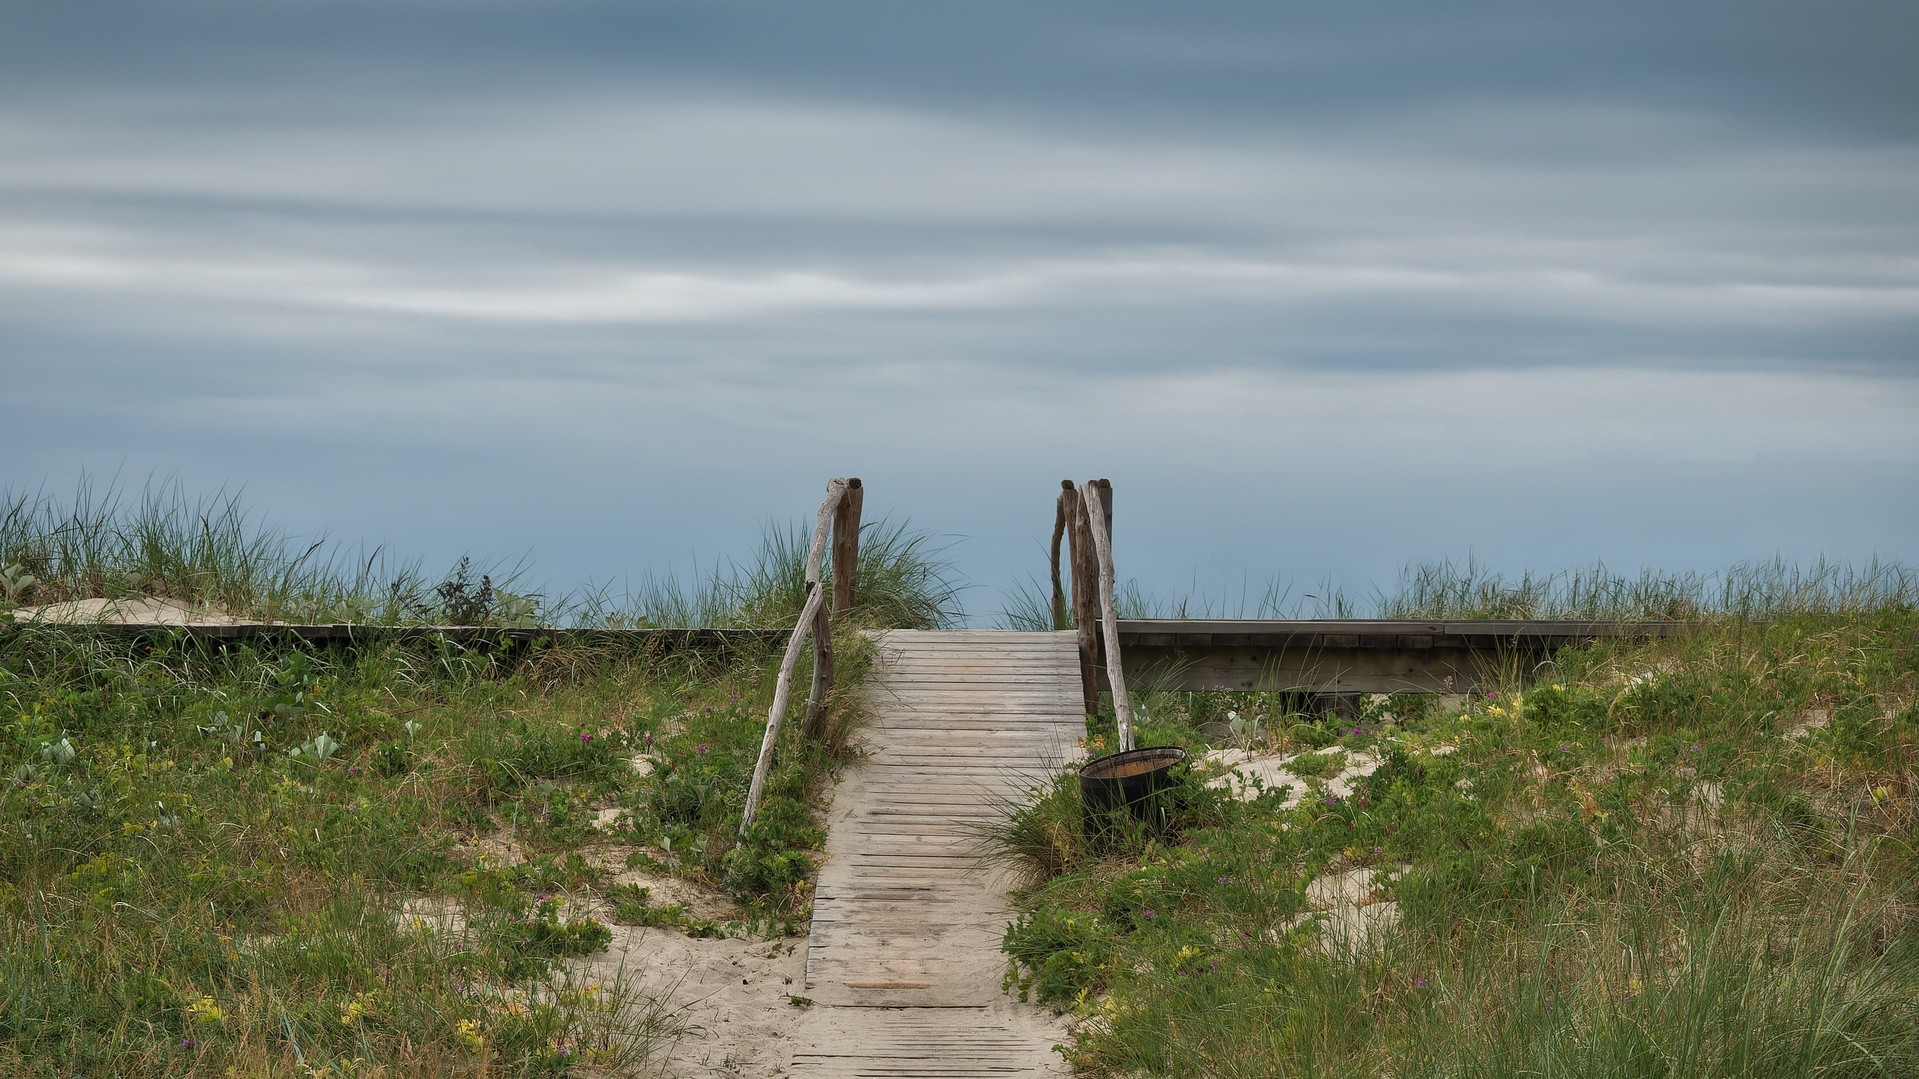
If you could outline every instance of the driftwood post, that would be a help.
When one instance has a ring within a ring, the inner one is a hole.
[[[814,648],[814,677],[808,700],[807,728],[810,733],[821,720],[825,689],[829,689],[832,679],[829,616],[825,605],[826,595],[821,583],[828,531],[850,485],[847,479],[835,479],[828,484],[826,497],[819,508],[805,567],[805,600],[783,657],[761,749],[751,780],[739,832],[745,836],[757,814],[777,740],[789,702],[798,658],[810,635]]]
[[[1100,688],[1098,671],[1099,655],[1097,579],[1097,564],[1084,504],[1084,488],[1077,487],[1062,494],[1070,512],[1068,523],[1072,620],[1080,659],[1084,707],[1088,716],[1097,715]]]
[[[804,731],[809,740],[819,740],[825,733],[826,700],[832,689],[835,671],[832,649],[832,626],[835,618],[852,607],[855,595],[859,529],[863,490],[860,479],[848,478],[831,515],[832,601],[830,608],[824,604],[816,615],[812,630],[814,645],[814,675],[809,697]],[[818,588],[819,563],[809,559],[809,587]],[[822,520],[827,511],[823,505]]]
[[[816,609],[810,631],[813,645],[813,675],[808,697],[804,732],[810,738],[819,736],[824,723],[824,705],[833,681],[831,614],[827,604],[823,601]],[[822,592],[825,561],[832,529],[849,485],[845,479],[836,479],[829,484],[827,497],[820,507],[806,565],[806,587],[809,593]]]
[[[1072,498],[1073,484],[1071,480],[1061,480],[1062,489],[1056,500],[1056,516],[1050,543],[1051,629],[1057,631],[1069,628],[1061,571],[1062,542],[1069,522],[1073,515],[1069,502]]]
[[[1112,694],[1118,730],[1119,751],[1127,751],[1133,748],[1133,717],[1124,679],[1122,653],[1119,644],[1114,596],[1115,574],[1111,550],[1110,482],[1101,478],[1081,487],[1097,558],[1100,616],[1105,648],[1105,666]]]
[[[832,613],[835,620],[845,615],[856,602],[856,583],[863,496],[863,488],[859,478],[849,478],[833,522],[832,561],[833,596]]]

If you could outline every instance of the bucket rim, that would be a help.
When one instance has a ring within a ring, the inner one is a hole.
[[[1158,771],[1175,766],[1187,759],[1188,753],[1184,748],[1176,746],[1138,747],[1137,748],[1104,755],[1088,761],[1079,768],[1079,778],[1102,781],[1114,778],[1096,773],[1120,765],[1143,761],[1161,760],[1165,763],[1149,771]]]

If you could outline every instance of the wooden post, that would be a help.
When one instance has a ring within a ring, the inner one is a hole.
[[[1064,630],[1070,627],[1067,614],[1061,574],[1061,557],[1062,541],[1069,521],[1073,515],[1069,502],[1073,497],[1073,481],[1061,480],[1061,491],[1056,500],[1056,516],[1050,544],[1050,569],[1052,630]]]
[[[834,682],[834,663],[832,651],[831,612],[823,600],[815,612],[811,634],[813,646],[813,671],[804,724],[804,734],[809,739],[818,739],[824,732],[826,699]],[[827,497],[820,509],[806,569],[807,588],[814,592],[822,592],[825,557],[831,533],[832,545],[836,550],[838,537],[833,530],[854,481],[835,479],[828,486]]]
[[[1091,532],[1084,506],[1084,487],[1062,496],[1070,499],[1071,518],[1068,523],[1070,544],[1072,616],[1080,658],[1085,713],[1089,716],[1097,715],[1100,688],[1098,671],[1099,657],[1099,614],[1097,561],[1091,539]]]
[[[1100,520],[1109,550],[1113,532],[1113,496],[1111,480],[1102,478],[1091,481],[1091,485],[1097,488],[1102,511]]]
[[[829,529],[850,485],[846,479],[835,479],[828,483],[826,497],[819,508],[805,566],[805,599],[783,657],[760,753],[756,762],[740,827],[740,835],[745,836],[757,814],[773,752],[790,700],[792,683],[801,650],[810,636],[813,642],[814,671],[806,718],[806,731],[813,735],[823,722],[823,704],[832,682],[830,620],[821,579]]]
[[[863,494],[863,488],[858,478],[849,478],[833,522],[832,561],[833,596],[832,613],[834,620],[843,617],[856,602],[856,586]]]
[[[1115,574],[1111,550],[1111,515],[1107,499],[1110,495],[1110,482],[1097,479],[1082,488],[1082,499],[1085,504],[1098,564],[1100,619],[1105,647],[1105,665],[1113,700],[1118,730],[1118,747],[1121,752],[1133,749],[1132,711],[1125,685],[1121,650],[1119,644],[1114,596]]]

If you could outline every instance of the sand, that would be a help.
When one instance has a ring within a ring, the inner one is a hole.
[[[118,599],[96,598],[73,600],[39,606],[17,608],[13,611],[15,622],[26,623],[144,625],[186,626],[191,625],[212,625],[217,626],[251,624],[251,620],[237,618],[223,611],[204,605],[157,597],[137,596]]]

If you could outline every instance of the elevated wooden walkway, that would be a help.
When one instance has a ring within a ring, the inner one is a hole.
[[[865,1077],[1062,1076],[1067,1072],[1053,1046],[1064,1039],[1064,1029],[1039,1010],[1008,1000],[1000,989],[1004,961],[998,949],[1007,919],[1005,874],[982,862],[981,830],[1074,757],[1083,726],[1077,652],[1073,633],[894,631],[880,638],[880,662],[869,685],[876,720],[865,736],[871,755],[847,775],[835,793],[826,858],[818,881],[804,995],[817,1002],[797,1032],[789,1071],[796,1076]]]

